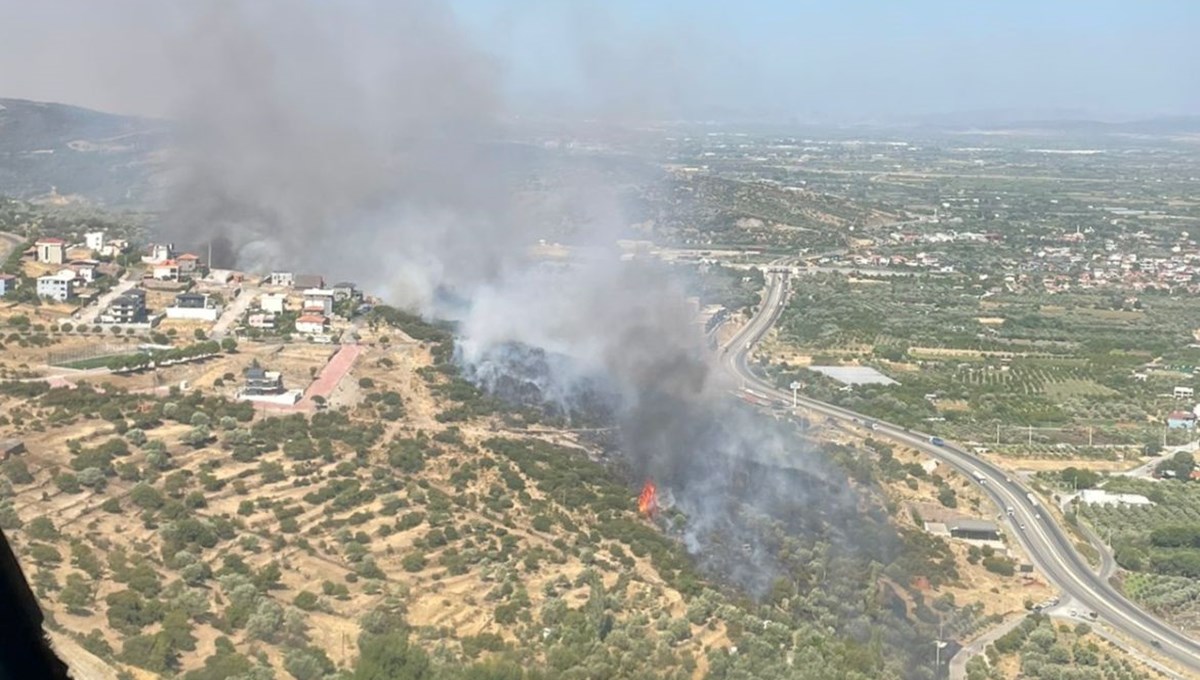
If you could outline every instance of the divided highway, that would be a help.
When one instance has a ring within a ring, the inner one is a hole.
[[[1017,538],[1041,573],[1081,609],[1096,612],[1103,622],[1158,655],[1166,656],[1200,678],[1200,644],[1132,603],[1093,570],[1075,548],[1069,535],[1041,505],[1041,501],[1001,469],[949,442],[934,445],[927,434],[914,431],[820,401],[799,396],[797,403],[807,409],[838,420],[876,423],[874,436],[890,439],[919,450],[960,471],[976,482],[1008,518],[1011,534]],[[778,389],[751,371],[748,358],[752,348],[778,320],[786,302],[787,276],[778,272],[767,275],[768,288],[759,311],[722,350],[721,363],[746,386],[790,405],[793,394]]]

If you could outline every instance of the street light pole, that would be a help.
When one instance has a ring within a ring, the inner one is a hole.
[[[795,409],[798,405],[798,390],[804,385],[797,381],[793,381],[790,385],[790,389],[792,390],[793,398],[792,408]]]

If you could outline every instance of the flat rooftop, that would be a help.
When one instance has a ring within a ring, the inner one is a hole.
[[[871,367],[861,366],[814,366],[808,368],[844,384],[851,385],[861,385],[874,384],[891,385],[899,383]]]

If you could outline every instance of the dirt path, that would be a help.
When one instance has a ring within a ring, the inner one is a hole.
[[[21,236],[7,232],[0,232],[0,262],[7,259],[12,249],[20,245],[24,240]]]
[[[73,680],[117,680],[118,672],[98,657],[84,649],[70,637],[52,631],[49,635],[56,653],[68,666]]]
[[[302,400],[301,405],[311,404],[314,397],[319,396],[326,400],[353,366],[358,357],[366,350],[362,345],[343,345],[339,351],[334,355],[321,371],[317,378],[307,389]]]

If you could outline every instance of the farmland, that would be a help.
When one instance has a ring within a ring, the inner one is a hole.
[[[1099,314],[1110,301],[1105,296],[1077,294],[1064,301],[1070,312],[1044,306],[1041,295],[1013,293],[986,294],[988,287],[961,276],[894,278],[882,284],[864,285],[837,274],[794,278],[792,297],[778,332],[759,359],[781,386],[798,379],[809,394],[914,427],[931,428],[959,439],[1006,446],[1015,454],[1044,455],[1036,446],[1117,447],[1107,457],[1136,452],[1142,445],[1184,442],[1185,433],[1164,431],[1165,415],[1182,406],[1171,394],[1175,386],[1196,386],[1192,367],[1198,352],[1190,347],[1193,329],[1200,328],[1200,311],[1186,298],[1162,294],[1141,296],[1136,314]],[[864,386],[845,393],[837,384],[788,359],[794,355],[807,355],[814,364],[836,363],[873,365],[902,383],[891,387]]]

